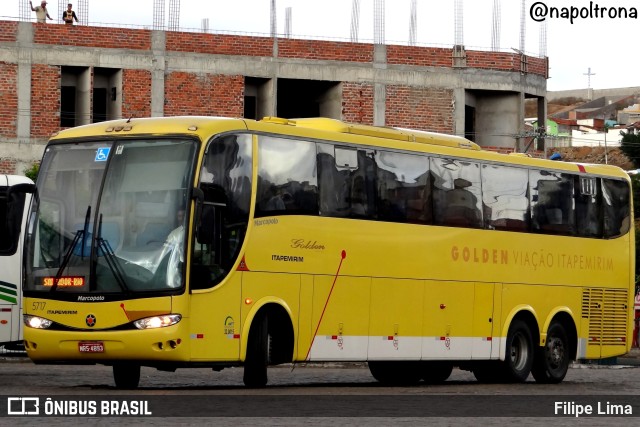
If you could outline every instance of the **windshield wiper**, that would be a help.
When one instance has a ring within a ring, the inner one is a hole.
[[[64,255],[63,260],[55,276],[50,292],[53,292],[57,289],[59,281],[66,267],[77,244],[82,236],[82,244],[80,253],[82,258],[84,258],[84,253],[86,241],[86,236],[88,232],[88,227],[91,214],[91,207],[92,206],[88,205],[86,213],[85,218],[83,229],[77,231],[70,245]]]
[[[125,276],[118,260],[108,240],[102,239],[102,221],[103,217],[100,213],[99,221],[97,239],[97,247],[104,253],[106,262],[107,265],[114,276],[118,284],[122,290],[129,294],[130,290],[126,283]]]

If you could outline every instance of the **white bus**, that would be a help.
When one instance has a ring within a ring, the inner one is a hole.
[[[21,276],[23,249],[23,232],[27,217],[24,213],[29,206],[32,194],[27,194],[23,191],[13,191],[23,184],[33,185],[32,180],[24,176],[8,175],[0,175],[0,345],[9,350],[22,348],[22,290]]]

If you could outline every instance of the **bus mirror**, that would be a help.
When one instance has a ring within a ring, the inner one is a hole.
[[[35,194],[37,190],[37,188],[35,184],[27,183],[21,183],[23,184],[18,184],[14,185],[9,188],[8,197],[10,198],[11,195],[15,193],[18,194]]]

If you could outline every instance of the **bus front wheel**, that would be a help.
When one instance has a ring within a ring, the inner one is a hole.
[[[113,375],[116,387],[120,389],[136,389],[139,384],[141,368],[140,365],[130,364],[114,364],[113,367]]]
[[[535,356],[532,370],[532,374],[536,382],[550,384],[559,383],[563,380],[567,373],[570,362],[570,348],[565,328],[561,323],[555,322],[549,326],[544,347],[539,348]]]
[[[265,314],[255,319],[248,338],[247,351],[244,367],[243,383],[248,387],[258,388],[265,387],[268,381],[267,370],[270,360],[271,341],[268,329],[268,319]]]

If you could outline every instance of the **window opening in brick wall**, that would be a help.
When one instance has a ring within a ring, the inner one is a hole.
[[[83,67],[61,66],[60,117],[60,127],[64,128],[69,127],[77,126],[89,123],[89,103],[90,69],[87,67]]]
[[[278,79],[277,110],[277,116],[287,118],[324,117],[340,119],[342,111],[342,101],[341,86],[338,82],[288,79]]]
[[[92,99],[92,121],[93,123],[122,118],[122,69],[102,68],[95,67],[94,70],[94,75]]]
[[[274,80],[261,78],[246,77],[245,80],[244,105],[244,118],[251,119],[260,119],[266,116],[271,116],[275,115],[273,108],[273,92],[272,88]]]

